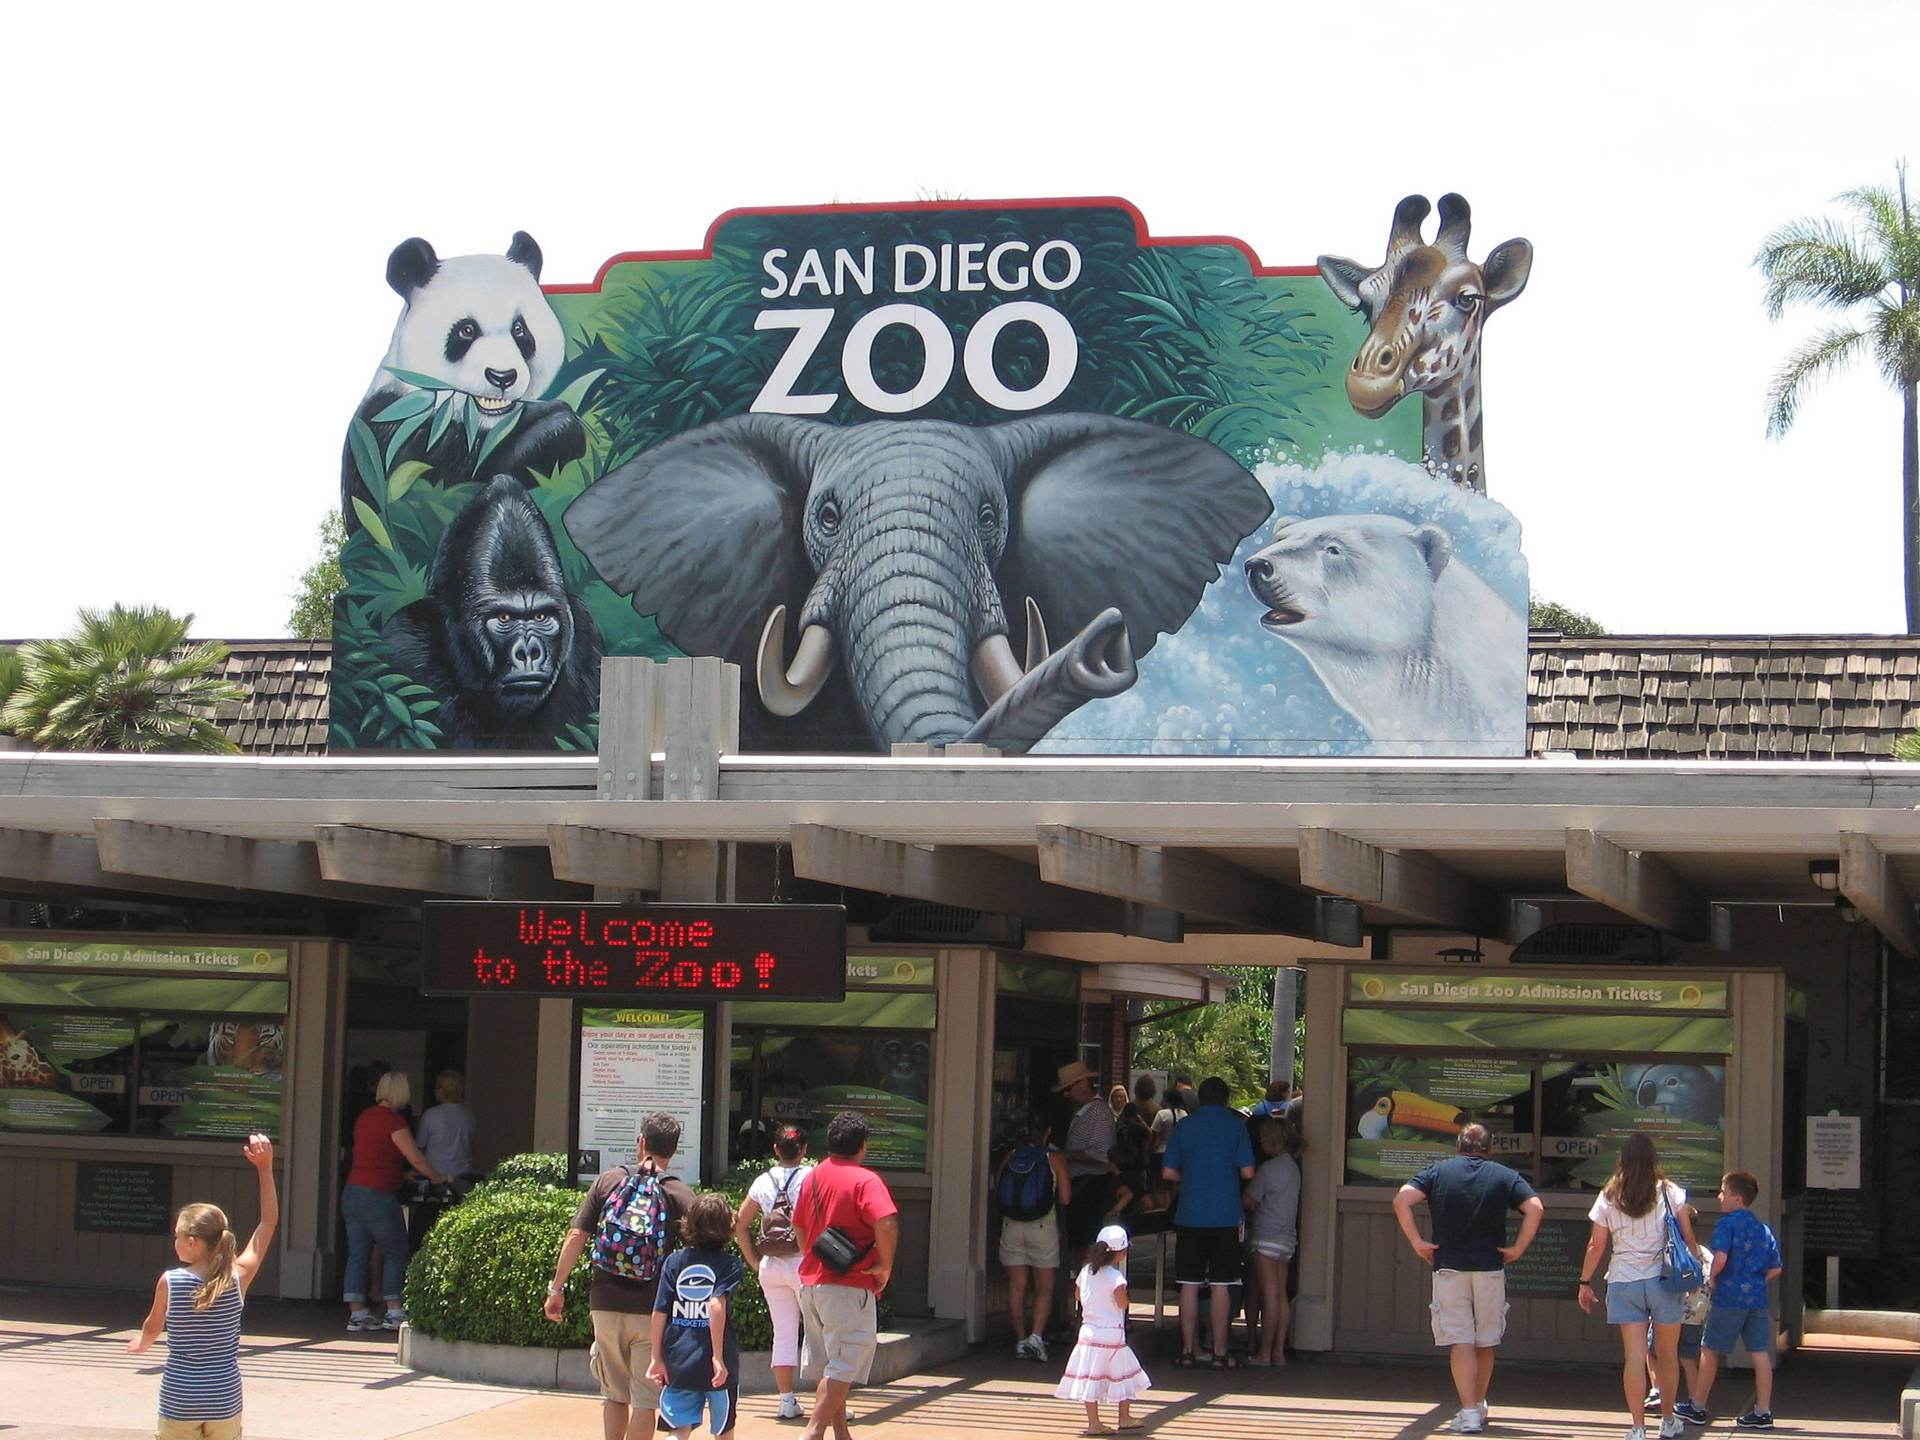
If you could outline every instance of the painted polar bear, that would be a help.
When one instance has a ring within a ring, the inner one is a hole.
[[[1519,745],[1525,736],[1526,621],[1466,565],[1454,559],[1452,540],[1444,529],[1381,514],[1347,514],[1308,519],[1287,515],[1276,522],[1271,542],[1246,562],[1249,588],[1266,609],[1261,626],[1300,650],[1336,701],[1383,747],[1447,748],[1467,743]]]

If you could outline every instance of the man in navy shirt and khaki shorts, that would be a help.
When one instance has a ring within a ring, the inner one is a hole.
[[[1525,1177],[1490,1158],[1491,1138],[1486,1126],[1475,1123],[1464,1126],[1457,1137],[1458,1154],[1421,1170],[1398,1191],[1392,1204],[1400,1227],[1417,1256],[1434,1267],[1432,1325],[1436,1345],[1450,1347],[1450,1367],[1462,1407],[1449,1426],[1456,1433],[1479,1433],[1486,1425],[1487,1393],[1497,1347],[1504,1335],[1507,1308],[1503,1266],[1519,1259],[1533,1241],[1545,1207]],[[1421,1239],[1412,1210],[1424,1201],[1430,1207],[1433,1241]],[[1508,1210],[1521,1211],[1520,1229],[1512,1246],[1502,1244]]]

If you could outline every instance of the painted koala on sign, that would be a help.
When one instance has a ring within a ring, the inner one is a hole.
[[[1526,650],[1525,620],[1456,556],[1446,530],[1383,514],[1349,514],[1307,519],[1287,515],[1276,522],[1271,542],[1245,563],[1249,589],[1265,609],[1261,626],[1300,651],[1336,701],[1362,724],[1380,748],[1505,741],[1524,730]]]
[[[377,455],[358,458],[350,435],[341,464],[343,517],[350,533],[363,525],[360,507],[383,508],[387,474],[408,461],[425,461],[442,485],[507,475],[526,485],[585,452],[585,433],[571,408],[541,399],[564,361],[564,330],[537,282],[543,261],[539,247],[525,232],[516,232],[506,254],[439,258],[426,240],[412,237],[395,248],[387,264],[387,282],[406,301],[380,369],[355,414],[374,433]]]

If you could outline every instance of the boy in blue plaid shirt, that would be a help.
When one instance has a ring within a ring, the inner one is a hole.
[[[1674,1412],[1695,1425],[1708,1423],[1706,1404],[1722,1357],[1731,1354],[1736,1341],[1744,1340],[1754,1368],[1755,1407],[1737,1418],[1736,1425],[1748,1428],[1772,1428],[1772,1328],[1768,1282],[1781,1273],[1782,1262],[1776,1236],[1749,1208],[1758,1195],[1758,1179],[1749,1172],[1728,1172],[1723,1178],[1719,1196],[1724,1211],[1713,1234],[1712,1302],[1703,1337],[1698,1391],[1690,1403]]]

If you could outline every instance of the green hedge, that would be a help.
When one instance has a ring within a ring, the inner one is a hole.
[[[587,1305],[589,1270],[584,1253],[568,1283],[562,1324],[548,1322],[541,1311],[554,1260],[580,1202],[581,1190],[566,1181],[566,1155],[524,1154],[506,1160],[429,1231],[409,1267],[404,1292],[409,1321],[420,1333],[437,1338],[547,1348],[583,1347],[592,1341]],[[744,1350],[771,1348],[771,1322],[755,1275],[749,1269],[735,1294],[730,1320]],[[736,1209],[744,1196],[745,1184],[730,1184],[722,1188]]]

